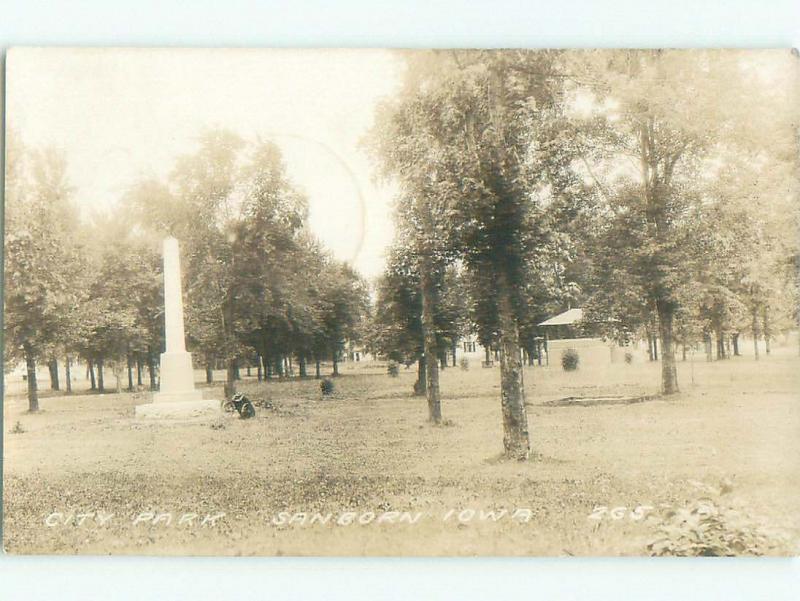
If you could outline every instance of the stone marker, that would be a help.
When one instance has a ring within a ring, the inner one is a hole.
[[[189,416],[220,411],[220,402],[216,400],[203,400],[201,391],[195,389],[191,354],[186,351],[185,342],[183,308],[180,262],[178,240],[172,237],[164,239],[163,249],[165,329],[166,351],[161,354],[160,371],[160,391],[154,394],[152,403],[136,406],[136,416],[147,417]]]

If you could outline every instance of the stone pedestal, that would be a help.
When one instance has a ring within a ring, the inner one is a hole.
[[[140,417],[187,417],[221,412],[221,402],[216,400],[203,400],[201,391],[194,389],[194,373],[191,354],[186,351],[185,344],[182,291],[178,241],[174,238],[166,238],[163,245],[166,352],[161,355],[160,370],[160,391],[154,394],[152,403],[136,406],[136,415]]]
[[[204,400],[182,400],[171,402],[156,402],[136,406],[135,411],[136,417],[143,418],[186,418],[212,416],[220,414],[221,410],[221,403],[217,400]]]
[[[178,401],[189,401],[202,399],[202,392],[194,388],[194,375],[191,354],[184,351],[176,353],[165,352],[161,354],[160,371],[160,391],[154,395],[153,402],[156,403]]]

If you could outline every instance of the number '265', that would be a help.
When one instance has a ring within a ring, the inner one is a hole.
[[[640,505],[632,509],[622,506],[611,508],[604,506],[595,506],[592,512],[588,517],[588,519],[599,521],[603,519],[621,520],[627,517],[631,520],[637,521],[643,519],[648,512],[654,509],[651,505]]]

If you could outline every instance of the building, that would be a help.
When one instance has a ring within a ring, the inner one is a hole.
[[[591,324],[587,324],[584,320],[583,310],[579,308],[571,308],[538,324],[544,332],[544,340],[543,344],[547,362],[560,360],[562,353],[568,349],[575,349],[578,353],[581,365],[586,366],[604,366],[616,361],[623,360],[625,349],[615,342],[595,336]]]

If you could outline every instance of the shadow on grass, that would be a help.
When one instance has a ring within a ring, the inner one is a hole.
[[[604,395],[600,396],[582,397],[571,396],[544,402],[539,406],[552,407],[584,407],[608,405],[627,405],[658,400],[663,400],[662,395],[619,396],[621,395]]]
[[[527,460],[522,460],[509,456],[502,452],[484,459],[483,463],[490,465],[535,463],[550,464],[564,464],[571,463],[571,461],[541,454],[532,450]]]

